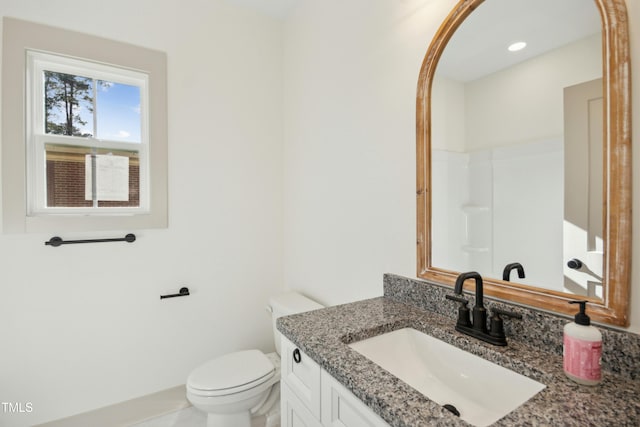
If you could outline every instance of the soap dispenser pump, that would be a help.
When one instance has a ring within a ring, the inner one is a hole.
[[[586,385],[597,385],[601,380],[601,368],[602,336],[599,330],[590,324],[590,317],[585,313],[587,301],[570,301],[569,304],[580,304],[579,312],[575,316],[575,321],[565,325],[564,329],[563,346],[563,365],[565,374],[575,382]]]

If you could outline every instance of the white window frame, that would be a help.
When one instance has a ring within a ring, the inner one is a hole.
[[[0,179],[1,195],[1,224],[3,233],[46,233],[83,232],[108,231],[129,231],[143,229],[168,228],[168,131],[167,56],[164,52],[87,34],[12,18],[4,17],[2,21],[1,123],[1,175]],[[32,214],[28,193],[28,176],[33,169],[28,165],[27,152],[32,125],[28,120],[27,89],[29,85],[27,69],[27,51],[36,51],[142,73],[148,75],[147,100],[148,129],[140,131],[146,133],[147,141],[148,170],[143,174],[147,177],[148,210],[122,213],[109,209],[110,215],[89,214],[75,210],[62,214]]]
[[[43,52],[27,50],[27,118],[27,215],[52,215],[63,214],[110,215],[149,213],[148,168],[148,75],[140,72]],[[81,76],[99,80],[136,86],[140,88],[141,141],[136,143],[100,139],[93,137],[84,137],[47,134],[45,130],[45,115],[43,106],[45,105],[44,71],[49,71]],[[45,147],[47,143],[112,150],[138,151],[140,166],[139,188],[140,202],[138,207],[47,207],[46,202],[46,168]]]

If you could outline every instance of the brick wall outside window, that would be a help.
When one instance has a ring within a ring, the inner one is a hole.
[[[84,154],[76,160],[47,160],[46,164],[47,196],[47,207],[91,207],[93,203],[89,200],[85,200],[85,169]],[[139,207],[139,165],[132,162],[129,166],[129,201],[99,201],[99,207]]]

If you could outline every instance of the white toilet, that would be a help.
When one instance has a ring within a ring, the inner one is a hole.
[[[279,415],[280,347],[280,334],[276,328],[276,318],[283,316],[318,309],[322,306],[298,293],[292,292],[270,298],[267,310],[271,312],[276,353],[265,354],[259,350],[245,350],[224,355],[206,362],[192,371],[187,380],[187,397],[194,407],[207,413],[207,427],[250,427],[252,417],[257,417],[274,412]]]

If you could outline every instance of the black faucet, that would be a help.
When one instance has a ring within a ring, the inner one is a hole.
[[[460,332],[479,339],[494,345],[505,346],[507,345],[502,316],[520,319],[523,317],[520,314],[495,308],[492,309],[493,314],[490,320],[490,329],[487,328],[487,312],[484,306],[483,289],[483,283],[481,275],[476,272],[467,272],[459,275],[456,280],[454,290],[456,296],[446,295],[446,298],[460,303],[458,314],[458,318],[455,329]],[[464,282],[468,279],[475,279],[476,291],[476,303],[473,309],[473,323],[469,317],[470,313],[467,305],[469,301],[463,298],[463,288]]]
[[[486,310],[484,306],[483,293],[483,282],[480,274],[472,271],[460,274],[457,278],[455,284],[454,293],[460,296],[462,295],[464,280],[471,279],[475,279],[475,287],[476,303],[473,309],[473,329],[482,332],[486,332]]]
[[[525,278],[525,273],[522,264],[515,262],[517,263],[511,263],[506,265],[503,271],[503,280],[506,281],[510,281],[510,274],[512,270],[516,269],[518,274],[519,279],[520,278]]]

